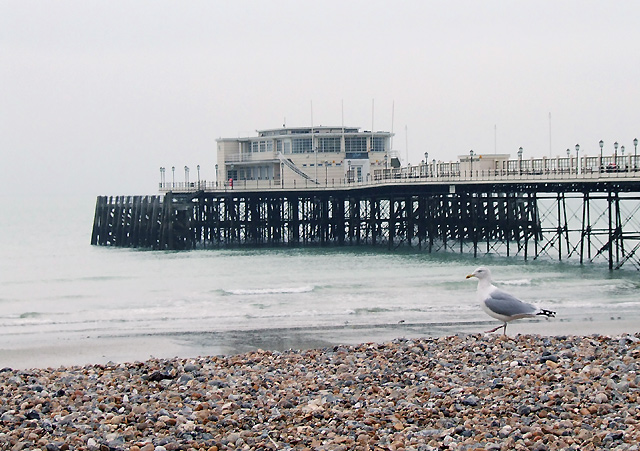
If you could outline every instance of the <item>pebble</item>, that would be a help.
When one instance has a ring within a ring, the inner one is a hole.
[[[240,355],[202,357],[193,359],[153,359],[141,362],[25,370],[0,370],[0,449],[119,451],[234,450],[390,450],[423,451],[443,449],[637,450],[640,439],[640,334],[614,337],[600,336],[576,337],[460,335],[439,338],[397,339],[392,342],[286,352],[260,350]]]

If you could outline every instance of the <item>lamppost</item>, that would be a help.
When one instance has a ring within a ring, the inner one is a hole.
[[[621,146],[621,153],[622,157],[623,165],[624,166],[622,170],[626,170],[627,167],[624,156],[625,150],[625,145]]]
[[[200,189],[200,166],[198,163],[197,167],[197,171],[198,185],[198,189]]]
[[[175,187],[175,166],[172,166],[172,189],[176,188]]]
[[[188,188],[189,184],[189,170],[188,166],[185,165],[184,167],[185,173],[185,188]]]
[[[638,140],[636,137],[633,141],[634,147],[634,172],[637,168],[637,150]]]
[[[438,175],[438,173],[436,165],[436,159],[433,159],[432,162],[432,175],[433,177],[437,177]]]
[[[617,140],[614,144],[614,171],[616,171],[618,170],[617,161],[617,156],[618,144]]]
[[[579,174],[580,172],[579,152],[580,147],[579,144],[577,144],[575,145],[576,155],[576,174]]]
[[[428,169],[429,165],[428,156],[429,155],[428,152],[426,152],[424,153],[425,171],[425,176],[428,176]]]
[[[216,162],[215,167],[216,183],[216,188],[218,185],[218,181],[219,177],[218,172],[218,165]]]
[[[470,177],[473,177],[473,166],[472,168],[474,152],[473,150],[470,150]]]
[[[604,144],[603,140],[601,140],[599,141],[600,151],[600,169],[601,171],[604,169],[603,162],[603,148]]]
[[[160,185],[161,189],[164,188],[165,176],[165,169],[164,167],[160,167],[160,177],[161,175]]]
[[[325,186],[328,186],[328,162],[326,159],[324,163],[325,167]]]
[[[520,147],[517,153],[518,155],[518,159],[519,173],[521,176],[522,172],[522,161],[523,149],[524,148]]]

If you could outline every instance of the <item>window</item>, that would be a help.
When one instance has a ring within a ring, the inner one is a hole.
[[[308,153],[312,152],[311,138],[297,138],[292,140],[292,153]]]
[[[251,152],[258,152],[259,150],[259,142],[255,141],[254,141],[252,142],[251,143]]]
[[[382,137],[373,137],[372,150],[374,152],[384,152],[385,148],[384,141],[386,140]]]
[[[367,152],[366,141],[366,137],[361,137],[345,137],[345,151],[348,153]]]
[[[338,137],[330,137],[324,138],[320,137],[318,140],[318,151],[328,153],[337,153],[341,151],[341,139]]]

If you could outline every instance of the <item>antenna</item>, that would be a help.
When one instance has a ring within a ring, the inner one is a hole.
[[[374,99],[372,99],[372,118],[371,135],[371,139],[370,146],[371,150],[373,150],[374,140]]]
[[[551,124],[551,112],[549,112],[549,155],[551,158],[552,154],[552,143]]]
[[[393,150],[393,141],[394,121],[394,117],[395,105],[395,101],[393,101],[392,104],[392,109],[391,128],[390,147],[389,151],[390,150]]]
[[[406,149],[406,161],[407,167],[409,164],[409,159],[408,154],[409,156],[408,149],[408,138],[407,125],[405,125],[405,131]]]
[[[373,135],[374,125],[374,99],[372,99],[372,122],[371,131]]]
[[[315,156],[315,162],[314,166],[315,172],[315,182],[317,183],[318,178],[317,177],[317,150],[314,144],[314,132],[313,111],[313,104],[312,99],[310,103],[311,111],[311,150],[314,152]]]

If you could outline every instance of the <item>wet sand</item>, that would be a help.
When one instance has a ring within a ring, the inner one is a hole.
[[[18,340],[0,345],[0,367],[19,369],[91,364],[118,363],[140,361],[151,358],[194,357],[205,355],[229,355],[249,352],[258,349],[283,351],[289,349],[301,350],[329,347],[342,344],[354,345],[366,342],[384,342],[399,338],[439,337],[448,335],[481,333],[500,324],[492,319],[468,323],[413,323],[389,324],[365,326],[347,324],[339,327],[295,328],[263,330],[242,330],[226,332],[187,332],[159,334],[134,334],[109,336],[80,334],[70,337],[66,335],[44,335],[38,339]],[[640,331],[637,318],[626,319],[602,315],[601,317],[584,319],[552,319],[520,320],[509,324],[507,332],[511,337],[518,334],[563,335],[616,335],[624,333],[632,334]]]

